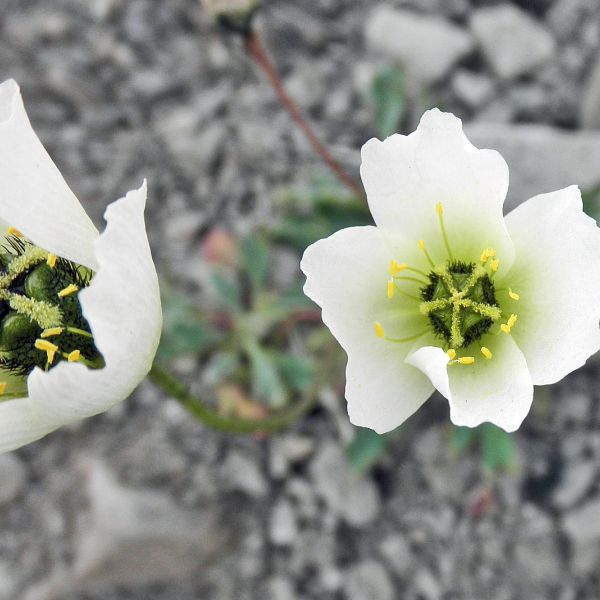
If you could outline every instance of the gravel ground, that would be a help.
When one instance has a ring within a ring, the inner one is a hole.
[[[190,422],[179,406],[145,382],[132,398],[109,413],[55,433],[42,441],[0,458],[0,600],[398,600],[576,600],[600,598],[600,527],[598,362],[597,358],[553,388],[538,390],[531,415],[516,435],[521,467],[489,485],[474,454],[456,458],[448,449],[447,406],[439,396],[424,406],[379,466],[360,477],[349,470],[342,449],[352,434],[343,401],[330,390],[323,390],[319,406],[304,422],[268,439],[227,437]],[[105,205],[148,177],[150,190],[147,218],[151,242],[161,273],[195,298],[203,298],[197,241],[212,226],[223,223],[240,235],[274,220],[272,200],[282,189],[305,184],[324,170],[234,39],[219,36],[194,0],[114,0],[4,0],[0,13],[0,76],[19,80],[33,124],[71,186],[99,224]],[[405,128],[411,130],[425,107],[438,104],[462,116],[478,145],[500,148],[511,166],[511,205],[531,195],[574,182],[588,189],[600,183],[600,10],[597,0],[411,0],[383,2],[352,0],[266,0],[259,25],[289,88],[334,153],[355,174],[362,142],[375,134],[367,88],[380,68],[402,63],[410,78],[410,99]]]

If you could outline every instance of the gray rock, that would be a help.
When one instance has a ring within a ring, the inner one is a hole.
[[[395,596],[394,588],[389,576],[384,568],[378,563],[374,561],[368,560],[354,566],[349,569],[344,583],[344,587],[347,600],[393,600]]]
[[[491,98],[494,90],[494,86],[491,78],[462,69],[458,69],[455,73],[451,81],[452,89],[457,97],[471,108],[475,109],[481,107],[485,102]]]
[[[274,577],[267,582],[267,596],[268,600],[298,600],[291,582],[288,578],[280,576]]]
[[[379,545],[379,551],[386,560],[388,564],[393,570],[393,572],[402,577],[409,573],[413,566],[413,557],[408,543],[404,537],[400,535],[393,534],[384,538]]]
[[[317,492],[327,503],[331,510],[347,521],[350,525],[363,526],[372,521],[378,514],[380,507],[379,497],[373,484],[363,477],[351,471],[348,463],[341,449],[333,443],[326,442],[320,449],[311,466],[311,473]]]
[[[368,16],[365,26],[365,34],[368,47],[374,51],[382,53],[388,57],[401,63],[412,77],[419,81],[427,84],[443,79],[450,71],[453,65],[473,49],[473,41],[469,33],[441,18],[420,15],[406,10],[399,10],[387,5],[380,5]]]
[[[295,513],[290,503],[286,500],[280,500],[274,507],[271,514],[269,533],[271,542],[276,545],[283,546],[291,545],[297,534],[297,527]]]
[[[89,499],[89,509],[81,518],[74,542],[74,561],[68,568],[57,570],[42,584],[29,590],[25,600],[53,600],[75,591],[110,585],[140,585],[188,578],[213,559],[216,552],[222,548],[224,540],[217,526],[217,517],[213,511],[194,512],[181,510],[168,495],[149,489],[132,489],[122,486],[104,463],[95,460],[87,465],[87,495]]]
[[[245,456],[234,450],[232,450],[228,455],[221,469],[221,474],[225,488],[234,491],[240,491],[245,493],[254,498],[261,498],[267,493],[268,487],[264,477],[254,460]]]
[[[419,570],[414,579],[414,586],[419,595],[419,597],[425,600],[440,600],[442,596],[442,590],[440,584],[429,570]]]
[[[580,112],[580,122],[583,127],[593,129],[600,129],[600,56],[598,56],[594,65],[590,72],[585,85],[581,101]]]
[[[555,51],[555,43],[551,35],[537,22],[521,9],[508,4],[498,6],[482,8],[473,13],[470,22],[471,30],[482,48],[485,56],[495,72],[500,78],[509,79],[530,73],[551,59]]]
[[[538,125],[508,125],[481,123],[477,122],[466,126],[467,137],[479,148],[490,148],[499,151],[508,163],[510,170],[510,185],[505,210],[509,210],[536,194],[554,191],[576,183],[583,190],[591,189],[600,183],[600,133],[584,132],[564,132],[550,127]]]
[[[7,562],[0,562],[0,600],[13,600],[17,597],[16,592],[17,585],[16,580],[16,575],[14,567]]]
[[[563,528],[572,545],[571,565],[574,572],[580,575],[586,575],[597,572],[597,567],[600,560],[600,499],[596,499],[567,514],[563,521]]]
[[[597,471],[596,461],[579,459],[568,464],[564,471],[564,475],[563,479],[552,495],[553,504],[558,508],[563,510],[571,507],[584,497],[586,493],[591,487],[595,480]]]
[[[12,454],[4,454],[0,455],[0,506],[6,505],[16,498],[23,489],[26,479],[26,470],[24,465],[20,458],[16,455]]]

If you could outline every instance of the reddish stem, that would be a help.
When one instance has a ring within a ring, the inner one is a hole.
[[[261,68],[269,80],[281,103],[302,130],[315,150],[344,185],[348,187],[357,197],[365,199],[364,191],[344,170],[320,141],[302,115],[298,107],[286,91],[280,78],[257,34],[251,31],[245,38],[245,45],[249,54]]]

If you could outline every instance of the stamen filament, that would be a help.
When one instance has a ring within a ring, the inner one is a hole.
[[[436,211],[438,215],[440,224],[441,231],[444,243],[450,260],[454,260],[453,254],[450,247],[443,216],[443,206],[441,202],[438,202],[436,206]]]
[[[93,335],[91,333],[81,329],[73,327],[66,327],[65,330],[69,333],[93,339]]]
[[[384,337],[385,341],[387,341],[395,343],[403,343],[416,340],[417,339],[422,336],[428,332],[428,330],[424,330],[419,333],[408,337],[402,338],[394,338]]]
[[[397,276],[393,279],[397,280],[406,281],[412,281],[417,283],[421,285],[422,286],[427,285],[427,282],[417,278],[408,276]]]
[[[425,241],[421,239],[420,241],[419,239],[419,247],[424,253],[428,261],[432,268],[435,268],[435,264],[426,248],[425,243]]]

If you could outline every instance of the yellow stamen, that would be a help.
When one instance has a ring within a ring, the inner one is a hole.
[[[498,259],[495,259],[491,261],[490,266],[492,272],[494,273],[498,270],[500,262]]]
[[[486,347],[485,346],[481,348],[481,352],[484,357],[488,360],[490,360],[493,356],[492,352]]]
[[[74,293],[78,291],[79,288],[74,284],[69,284],[68,286],[63,289],[59,292],[58,293],[59,298],[63,298]]]
[[[39,336],[43,339],[54,336],[60,335],[63,331],[64,330],[60,327],[52,327],[54,328],[45,329]]]
[[[398,263],[395,259],[391,259],[390,264],[389,271],[392,276],[393,276],[402,271],[406,269],[409,266],[405,263]]]
[[[50,268],[54,268],[56,264],[57,258],[58,257],[54,254],[49,253],[47,259],[47,264]]]
[[[494,249],[490,248],[485,248],[487,249],[484,249],[481,255],[480,259],[483,264],[486,264],[489,259],[494,257],[496,253]]]
[[[511,299],[516,301],[520,299],[520,295],[518,293],[514,292],[513,292],[511,288],[509,288],[509,296]]]
[[[508,327],[511,329],[513,328],[516,323],[518,318],[516,314],[511,314],[507,322]]]
[[[448,349],[447,352],[446,352],[450,360],[453,361],[456,357],[456,351],[453,349]]]
[[[7,229],[7,234],[9,235],[13,235],[17,237],[23,237],[23,234],[13,226],[9,226]]]
[[[80,350],[76,349],[69,353],[67,357],[68,362],[77,362],[80,358],[81,355]]]
[[[475,361],[475,357],[469,356],[464,356],[466,357],[462,357],[458,358],[458,363],[464,365],[470,365],[474,363]]]
[[[441,232],[445,247],[449,258],[453,261],[453,255],[450,246],[448,237],[445,226],[443,215],[443,206],[441,202],[436,203],[436,211],[439,218]]]
[[[396,290],[396,286],[394,281],[395,280],[391,279],[387,281],[387,298],[391,300],[394,296]]]
[[[2,393],[3,395],[6,390],[7,386],[7,382],[0,382],[0,396]]]
[[[59,348],[54,344],[46,340],[42,339],[37,339],[34,345],[36,349],[41,350],[46,352],[47,356],[47,360],[48,364],[52,364],[54,359],[55,354]]]
[[[385,334],[384,328],[383,327],[380,322],[375,322],[374,326],[375,328],[375,333],[378,338],[384,338]]]
[[[502,324],[501,323],[500,328],[505,334],[509,334],[511,330],[511,328],[506,324]]]
[[[425,245],[425,241],[422,239],[418,241],[419,247],[419,249],[424,252],[425,255],[431,267],[435,268],[435,264],[428,252]]]
[[[436,205],[436,211],[439,217],[443,216],[443,206],[441,202],[438,202]]]

